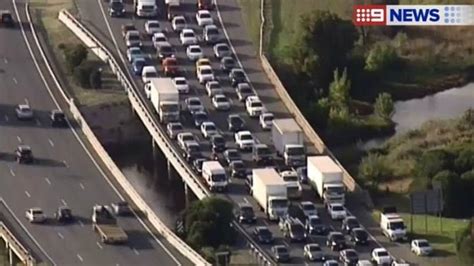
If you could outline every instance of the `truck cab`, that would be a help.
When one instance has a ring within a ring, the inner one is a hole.
[[[342,184],[325,184],[323,190],[323,201],[325,204],[338,203],[344,205],[345,203],[345,186]]]
[[[269,220],[274,221],[278,220],[281,216],[282,217],[286,216],[288,212],[289,202],[287,197],[279,196],[269,196],[268,199],[268,209],[267,216]]]
[[[392,241],[396,241],[406,239],[406,227],[402,218],[397,212],[396,207],[385,207],[383,210],[381,215],[380,226],[384,235]]]
[[[285,146],[284,151],[283,157],[286,165],[289,166],[295,167],[304,165],[306,157],[305,150],[303,145],[295,144],[289,144]]]
[[[297,199],[301,198],[302,194],[302,188],[299,182],[298,174],[294,171],[290,170],[288,171],[284,171],[280,173],[282,179],[285,181],[287,189],[287,195],[289,199]]]
[[[135,14],[136,16],[141,17],[154,17],[158,15],[158,8],[155,0],[134,0]]]
[[[254,146],[253,144],[252,154],[252,158],[254,162],[258,165],[264,164],[265,165],[271,164],[273,163],[273,159],[272,154],[267,144],[255,144]]]
[[[202,167],[202,176],[208,185],[211,191],[226,191],[228,183],[228,179],[226,171],[222,165],[217,161],[204,161]]]

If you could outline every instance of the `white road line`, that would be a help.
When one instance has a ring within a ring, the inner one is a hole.
[[[53,147],[55,146],[54,142],[50,139],[48,139],[50,145]]]
[[[68,168],[69,167],[66,161],[64,160],[63,159],[63,163],[66,168]]]
[[[139,254],[140,256],[140,254],[136,248],[133,248],[134,253],[138,256]]]
[[[30,193],[27,191],[25,191],[26,196],[29,198],[31,197]]]
[[[41,121],[38,119],[35,120],[37,126],[41,126]]]
[[[5,64],[8,64],[8,62],[7,58],[4,58],[3,60]]]
[[[49,178],[45,178],[45,181],[49,184],[47,185],[51,185],[51,180],[50,182]]]
[[[84,261],[81,255],[79,254],[77,254],[77,258],[82,262]]]
[[[17,139],[19,143],[22,143],[22,140],[20,136],[17,136]]]
[[[18,82],[16,78],[14,76],[12,79],[15,84],[18,84]]]
[[[27,105],[29,105],[29,102],[27,98],[24,99],[24,100]]]
[[[80,220],[78,222],[81,227],[84,227],[84,223]]]
[[[9,120],[9,119],[8,115],[4,115],[4,118],[7,123]]]
[[[248,197],[245,197],[243,198],[245,202],[249,204],[250,203],[248,199],[246,198]]]
[[[67,206],[67,202],[63,199],[61,199],[62,204],[65,206]]]
[[[59,238],[64,239],[64,237],[60,232],[56,233],[58,234]]]
[[[98,242],[96,242],[96,245],[100,248],[98,249],[103,249],[103,246]]]
[[[13,176],[15,176],[15,171],[14,173],[13,169],[10,168],[9,171],[10,169],[10,174]]]
[[[81,182],[79,185],[83,191],[84,189],[85,191],[85,188],[83,184]]]

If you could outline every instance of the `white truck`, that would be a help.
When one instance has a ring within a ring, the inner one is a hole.
[[[202,165],[202,176],[208,185],[211,191],[226,191],[228,184],[228,179],[226,171],[224,167],[217,161],[205,161]]]
[[[382,212],[380,216],[380,226],[383,234],[392,241],[404,240],[407,238],[407,234],[406,227],[404,223],[403,219],[397,212],[396,207],[385,207]]]
[[[308,181],[312,187],[316,190],[318,194],[326,205],[333,203],[345,204],[345,187],[343,183],[343,172],[340,166],[339,166],[328,156],[311,156],[307,158],[307,173]]]
[[[156,0],[134,0],[134,14],[139,17],[150,17],[148,18],[156,17],[158,14],[158,7],[156,3]]]
[[[178,122],[180,117],[179,93],[174,85],[171,78],[152,78],[149,82],[145,84],[145,91],[149,93],[151,102],[159,116],[161,123]]]
[[[286,182],[287,190],[287,197],[290,199],[300,199],[302,195],[302,187],[299,181],[298,175],[296,171],[290,170],[281,172],[280,173],[281,178]]]
[[[272,139],[278,155],[282,155],[287,166],[300,166],[304,165],[306,157],[305,153],[304,144],[304,133],[294,119],[290,118],[286,119],[274,119],[272,129]]]
[[[181,2],[181,0],[165,0],[165,2],[167,9],[167,16],[168,20],[171,20],[174,16],[178,14],[178,10],[180,6]]]
[[[289,201],[287,195],[287,187],[285,182],[274,168],[263,168],[261,169],[253,169],[252,174],[252,184],[251,191],[253,196],[267,216],[268,220],[277,220],[281,217],[285,217],[288,212]]]

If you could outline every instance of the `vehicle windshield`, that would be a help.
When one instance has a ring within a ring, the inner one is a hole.
[[[276,250],[277,253],[282,254],[287,254],[288,252],[288,250],[284,247],[277,247]]]
[[[240,89],[240,93],[247,94],[252,93],[252,90],[248,87],[243,87]]]
[[[123,9],[123,4],[121,2],[113,1],[115,2],[111,2],[111,7],[116,10]]]
[[[163,112],[177,112],[179,111],[179,107],[175,104],[165,104],[161,105],[161,108]]]
[[[190,52],[193,53],[201,53],[202,52],[201,49],[197,47],[194,47],[190,49]]]
[[[336,205],[337,206],[332,206],[332,210],[335,211],[344,211],[344,208],[342,206]]]
[[[60,120],[65,118],[65,115],[62,113],[55,113],[54,116],[54,118]]]
[[[182,79],[176,79],[175,81],[176,85],[187,85],[187,84],[186,80]]]
[[[367,238],[368,236],[367,232],[363,230],[356,230],[355,233],[358,238]]]
[[[343,235],[341,234],[336,234],[332,235],[333,240],[336,241],[344,241],[345,239]]]
[[[288,200],[286,199],[274,199],[270,201],[270,207],[277,208],[287,208],[288,206]]]
[[[388,252],[384,251],[380,251],[376,254],[380,257],[385,257],[389,256]]]
[[[223,46],[218,46],[218,50],[222,52],[227,51],[229,51],[229,47],[225,45],[221,45]],[[236,76],[238,76],[237,74]]]
[[[346,257],[349,258],[357,258],[358,256],[356,252],[352,250],[347,250],[346,253]]]
[[[201,19],[206,19],[211,18],[211,15],[208,13],[201,13],[200,16]]]
[[[219,83],[217,82],[210,82],[209,84],[209,88],[210,90],[219,89],[221,88]]]
[[[305,231],[303,226],[300,224],[295,224],[291,226],[291,231],[292,229],[293,234],[297,234],[301,235],[304,234]]]
[[[175,24],[178,25],[182,25],[186,23],[185,19],[181,18],[179,18],[175,20]]]
[[[153,10],[154,8],[154,6],[152,5],[144,5],[141,7],[145,10]]]
[[[244,73],[241,71],[234,71],[233,74],[234,77],[237,78],[244,78]]]
[[[250,106],[255,108],[256,107],[262,107],[263,106],[261,102],[257,101],[251,102]]]
[[[235,150],[229,150],[227,154],[227,157],[232,159],[233,158],[240,158],[240,154]]]
[[[264,116],[263,119],[265,122],[269,122],[273,121],[274,117],[273,119],[273,116]]]
[[[418,244],[419,247],[430,247],[429,243],[424,241],[419,241]]]
[[[215,131],[217,130],[215,126],[212,124],[209,124],[205,125],[205,130],[208,131]]]
[[[194,33],[192,32],[185,32],[183,35],[184,37],[189,38],[193,38],[194,37]]]
[[[232,58],[228,58],[224,60],[224,64],[231,66],[235,64],[235,62]]]
[[[201,106],[201,104],[200,100],[196,99],[193,99],[189,100],[189,105],[194,106]]]
[[[316,210],[316,207],[312,204],[304,204],[302,205],[303,209],[303,210],[308,211]]]
[[[234,163],[232,166],[234,170],[243,170],[245,168],[244,164],[239,162],[240,163]]]
[[[195,119],[199,121],[207,120],[208,118],[207,114],[205,113],[198,113],[195,115]]]
[[[202,69],[201,72],[201,74],[207,75],[212,74],[212,70],[210,69]]]
[[[21,149],[20,152],[22,155],[30,155],[32,153],[30,149]]]
[[[318,252],[322,250],[319,246],[314,245],[310,245],[309,247],[309,251],[312,252]]]
[[[252,207],[246,206],[245,207],[241,207],[241,212],[243,216],[254,216],[254,212]]]
[[[221,137],[214,137],[213,140],[214,143],[217,144],[225,144],[225,139]]]
[[[136,60],[135,59],[134,64],[137,68],[143,68],[141,67],[145,66],[146,63],[145,60]]]
[[[207,34],[210,35],[217,35],[219,33],[217,29],[213,28],[209,28],[207,31]]]
[[[132,41],[140,40],[140,36],[138,35],[130,34],[128,39]],[[134,51],[139,51],[141,50],[135,49],[131,50]]]
[[[261,147],[257,149],[257,153],[260,155],[269,155],[271,153],[269,148],[265,147]]]
[[[232,117],[231,119],[231,123],[234,125],[241,125],[243,124],[243,120],[241,118],[237,117]]]
[[[189,151],[193,153],[200,152],[200,146],[198,145],[188,145],[188,147]]]
[[[287,150],[288,155],[303,155],[305,152],[303,147],[292,147]]]
[[[390,222],[390,229],[394,230],[401,229],[405,229],[404,223],[401,221],[399,222]]]
[[[226,175],[224,174],[215,174],[211,176],[212,181],[217,182],[227,181],[226,180]]]
[[[358,227],[359,225],[358,221],[355,219],[348,219],[347,221],[348,225],[354,227]]]
[[[177,61],[175,60],[167,60],[165,63],[165,65],[170,66],[176,66],[177,65]]]
[[[227,103],[228,101],[226,97],[216,97],[216,102],[223,103]]]
[[[154,71],[149,71],[151,72],[146,72],[145,75],[145,77],[149,78],[158,77],[158,74]]]
[[[180,124],[173,124],[171,127],[172,130],[183,130],[183,126]]]
[[[162,46],[160,49],[161,52],[164,53],[170,53],[172,52],[172,48],[169,46]]]
[[[297,182],[298,180],[298,179],[297,175],[290,174],[288,175],[283,175],[283,180],[286,182]]]
[[[155,42],[166,42],[167,41],[166,37],[162,36],[158,36],[156,37],[155,38]]]
[[[192,141],[194,140],[194,136],[193,135],[189,135],[185,134],[187,135],[183,135],[182,140],[184,142],[188,141]]]
[[[139,49],[132,49],[130,50],[131,54],[136,55],[137,55],[141,54],[141,50]]]
[[[42,215],[43,213],[43,211],[39,210],[33,210],[32,213],[34,215]]]
[[[161,25],[157,22],[150,22],[148,25],[149,28],[159,28],[160,26]]]
[[[258,232],[261,236],[266,237],[272,237],[272,235],[270,231],[268,229],[264,228],[265,229],[260,229]]]
[[[311,225],[318,225],[322,224],[321,220],[318,218],[311,218],[309,221]]]
[[[249,134],[244,134],[242,135],[241,135],[240,139],[243,140],[253,140],[253,137]]]
[[[344,194],[345,192],[343,187],[328,187],[326,190],[327,193],[332,194]]]

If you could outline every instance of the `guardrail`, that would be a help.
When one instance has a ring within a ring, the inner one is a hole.
[[[21,262],[27,266],[31,266],[36,265],[36,261],[33,257],[23,245],[18,241],[14,235],[3,222],[0,221],[0,237],[7,243],[7,247],[13,251],[17,256],[19,258]]]

